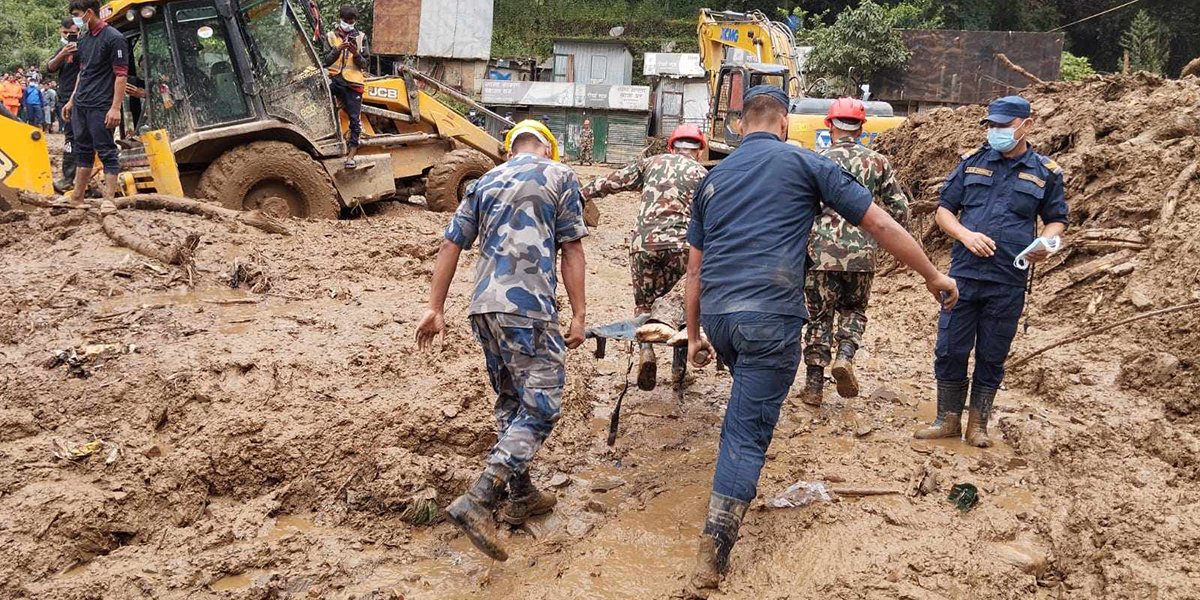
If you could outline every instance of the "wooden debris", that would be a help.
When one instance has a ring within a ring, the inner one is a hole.
[[[1189,183],[1197,174],[1198,169],[1200,169],[1200,161],[1194,161],[1179,174],[1167,192],[1164,204],[1160,214],[1159,227],[1169,225],[1172,221],[1180,198]]]
[[[1129,261],[1133,254],[1132,250],[1122,250],[1099,258],[1071,269],[1067,273],[1068,283],[1054,292],[1056,294],[1060,293],[1098,275],[1106,273],[1108,269]]]
[[[114,202],[119,209],[132,208],[146,210],[164,210],[184,213],[230,221],[234,221],[257,228],[266,232],[290,236],[290,232],[282,222],[259,211],[238,211],[210,203],[180,197],[157,194],[138,194],[129,197],[119,198]]]
[[[222,305],[253,304],[259,303],[262,299],[258,298],[231,298],[229,299],[203,299],[199,301],[203,303]]]
[[[1014,63],[1003,53],[996,53],[995,58],[1007,67],[1015,72],[1024,76],[1029,79],[1035,84],[1040,85],[1044,85],[1046,82],[1024,68]]]
[[[1095,252],[1107,252],[1127,249],[1136,250],[1142,250],[1149,247],[1149,240],[1139,232],[1128,229],[1091,229],[1083,231],[1072,237],[1072,245],[1084,250]]]
[[[101,222],[102,228],[106,235],[120,246],[125,247],[166,264],[190,266],[193,254],[200,241],[199,234],[189,233],[183,242],[170,248],[165,248],[143,237],[126,225],[124,221],[119,215],[113,214],[103,218]]]
[[[1026,356],[1012,363],[1008,368],[1015,368],[1024,364],[1033,358],[1049,350],[1063,345],[1070,344],[1124,325],[1148,318],[1180,311],[1200,308],[1200,302],[1191,303],[1145,313],[1081,333],[1056,342],[1033,352]]]

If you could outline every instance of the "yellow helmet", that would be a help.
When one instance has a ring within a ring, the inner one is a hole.
[[[504,147],[506,151],[511,152],[512,142],[518,135],[526,133],[532,133],[551,147],[551,158],[555,161],[559,161],[560,157],[559,146],[556,139],[548,127],[539,121],[528,119],[516,124],[507,134],[504,141]]]

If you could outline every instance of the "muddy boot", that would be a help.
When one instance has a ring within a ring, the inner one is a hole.
[[[987,432],[987,427],[997,390],[982,387],[977,384],[971,388],[967,428],[965,438],[968,444],[976,447],[985,448],[993,446]]]
[[[697,597],[706,598],[708,593],[717,589],[728,567],[730,552],[737,539],[739,529],[749,503],[713,492],[710,497],[710,503],[704,528],[700,538],[695,571],[691,578],[689,591]]]
[[[836,388],[840,396],[844,398],[852,398],[858,396],[860,389],[853,370],[853,361],[856,350],[855,345],[848,343],[841,343],[836,358],[832,364],[831,373],[836,382]]]
[[[672,373],[673,381],[677,386],[683,385],[687,370],[687,346],[681,346],[673,349]]]
[[[824,374],[824,370],[823,366],[808,365],[806,375],[806,385],[800,396],[801,401],[806,404],[815,407],[821,406],[823,396]]]
[[[656,388],[657,367],[653,344],[643,343],[640,350],[637,380],[638,388],[644,391],[650,391]]]
[[[966,380],[959,382],[953,382],[937,381],[937,416],[932,426],[917,431],[913,436],[918,439],[931,439],[955,437],[961,437],[961,413],[966,400],[968,385]]]
[[[469,491],[455,499],[446,510],[447,518],[466,535],[478,550],[494,560],[506,561],[508,556],[505,550],[500,546],[492,516],[492,504],[497,493],[502,484],[500,478],[485,471]]]
[[[500,514],[502,520],[512,526],[520,526],[530,517],[544,514],[549,512],[553,509],[557,502],[555,495],[549,492],[537,490],[533,485],[528,470],[520,475],[516,476],[510,483],[510,498],[509,502]]]

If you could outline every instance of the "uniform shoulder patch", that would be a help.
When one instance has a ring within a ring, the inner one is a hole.
[[[1045,156],[1040,156],[1041,163],[1048,169],[1057,174],[1062,174],[1063,170],[1054,160],[1050,158]]]
[[[967,174],[972,174],[979,175],[987,177],[992,177],[994,173],[993,171],[988,169],[977,167],[966,167],[963,171]]]
[[[961,159],[965,160],[973,156],[981,151],[983,147],[978,147],[966,152],[961,155]]]

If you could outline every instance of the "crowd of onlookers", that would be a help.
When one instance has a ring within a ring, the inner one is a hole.
[[[36,65],[26,69],[18,68],[15,73],[4,73],[0,81],[0,99],[6,112],[12,117],[34,126],[40,127],[47,132],[62,131],[62,120],[57,111],[58,101],[58,89],[57,82],[52,80],[44,80]]]

